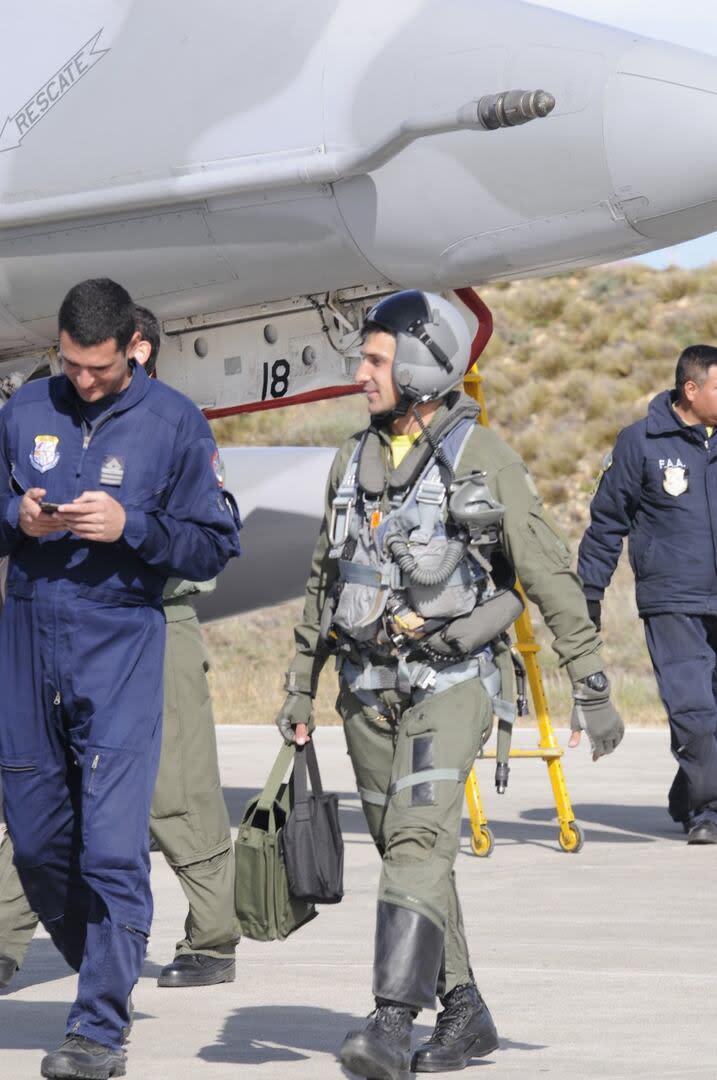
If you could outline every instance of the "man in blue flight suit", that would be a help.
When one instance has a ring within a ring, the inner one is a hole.
[[[69,1013],[65,1043],[42,1060],[42,1076],[107,1078],[124,1075],[123,1029],[129,1024],[128,997],[142,966],[152,914],[149,880],[148,819],[160,748],[165,625],[160,600],[169,575],[203,581],[215,576],[238,550],[237,520],[219,487],[214,468],[217,450],[208,425],[195,405],[129,360],[138,342],[132,300],[124,289],[107,278],[82,282],[69,291],[58,313],[63,375],[25,385],[0,412],[0,555],[10,555],[5,608],[0,619],[0,756],[6,817],[20,877],[30,903],[70,965],[79,972],[77,998]]]
[[[625,535],[629,535],[629,555],[636,582],[636,597],[658,686],[670,722],[672,751],[679,767],[668,797],[669,814],[687,830],[689,844],[717,844],[717,437],[717,348],[696,344],[685,349],[678,360],[674,391],[666,390],[652,400],[646,417],[623,430],[604,464],[604,470],[591,505],[591,522],[580,545],[578,566],[590,612],[599,630],[601,600],[615,569]]]

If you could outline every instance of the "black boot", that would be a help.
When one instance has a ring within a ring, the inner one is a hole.
[[[419,1048],[412,1058],[412,1070],[416,1072],[431,1072],[456,1071],[465,1068],[472,1058],[485,1056],[498,1048],[498,1037],[490,1012],[473,982],[457,986],[441,999],[444,1009],[439,1013],[434,1031],[430,1039]]]
[[[236,968],[233,954],[220,957],[214,957],[200,953],[185,953],[178,956],[161,970],[157,983],[158,987],[194,987],[214,985],[234,981]]]
[[[339,1055],[340,1062],[350,1071],[361,1077],[367,1077],[373,1080],[408,1080],[411,1051],[411,1030],[415,1012],[406,1006],[384,1002],[377,998],[377,1008],[371,1015],[365,1029],[351,1032],[346,1036]]]
[[[125,1076],[126,1057],[123,1051],[111,1049],[83,1036],[72,1035],[67,1037],[58,1049],[45,1056],[41,1063],[41,1076],[55,1080],[109,1080],[109,1078]]]

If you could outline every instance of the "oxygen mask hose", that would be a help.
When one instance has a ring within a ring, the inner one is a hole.
[[[461,540],[449,540],[446,546],[444,559],[440,566],[432,569],[421,568],[412,554],[408,542],[400,533],[395,533],[386,538],[386,545],[391,556],[397,563],[412,585],[428,587],[439,586],[448,580],[455,571],[463,558],[466,550],[466,546]]]

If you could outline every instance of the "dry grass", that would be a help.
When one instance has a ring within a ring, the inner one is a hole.
[[[496,284],[480,291],[494,314],[495,332],[480,365],[493,426],[524,456],[547,503],[566,533],[577,542],[587,522],[593,481],[603,457],[620,429],[645,413],[651,396],[672,384],[676,358],[689,343],[714,343],[717,338],[717,264],[697,270],[668,269],[660,272],[637,264],[624,264],[541,280]],[[292,652],[291,630],[302,608],[298,601],[212,625],[206,629],[215,666],[211,676],[217,722],[269,723],[282,701],[282,676]],[[632,577],[627,566],[621,564],[603,607],[606,666],[614,684],[616,700],[629,724],[664,723],[664,711],[659,701],[634,604]],[[277,445],[334,445],[365,422],[362,400],[346,398],[215,422],[215,432],[221,444]],[[570,709],[569,683],[558,673],[546,633],[537,620],[544,678],[555,722],[566,722]],[[328,670],[323,676],[318,709],[319,723],[334,722],[335,675]]]

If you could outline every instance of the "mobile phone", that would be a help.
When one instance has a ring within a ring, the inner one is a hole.
[[[51,502],[41,501],[39,505],[42,512],[46,514],[51,514],[57,511],[59,507],[59,504]]]

